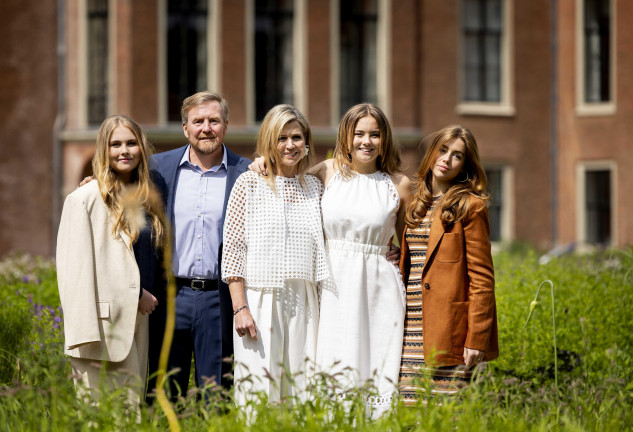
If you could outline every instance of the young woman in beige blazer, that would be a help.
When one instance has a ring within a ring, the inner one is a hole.
[[[449,126],[428,137],[429,146],[418,171],[414,189],[414,197],[405,214],[406,227],[402,240],[401,269],[407,289],[407,306],[403,352],[400,375],[400,393],[406,403],[414,403],[426,387],[419,381],[428,373],[433,379],[432,393],[453,394],[471,379],[473,365],[498,357],[498,345],[493,263],[491,255],[488,214],[485,202],[489,197],[486,191],[486,176],[479,159],[477,144],[470,130],[461,126]]]
[[[109,390],[120,387],[128,387],[130,401],[137,404],[144,393],[147,367],[148,331],[148,313],[152,312],[157,304],[156,298],[141,283],[141,277],[132,246],[142,236],[149,236],[157,247],[163,236],[163,228],[151,204],[151,184],[147,162],[151,148],[138,124],[126,116],[111,116],[104,121],[98,132],[95,155],[93,159],[94,180],[77,189],[66,198],[59,227],[56,259],[59,290],[64,317],[65,353],[69,356],[79,393],[83,394],[87,388],[96,397],[95,390],[102,388]],[[141,211],[141,223],[144,210],[147,227],[134,223],[130,212],[125,210],[122,196],[133,184],[136,188],[136,195]],[[100,377],[108,378],[105,383]]]

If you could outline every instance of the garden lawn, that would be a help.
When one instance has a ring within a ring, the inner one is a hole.
[[[359,390],[359,398],[343,402],[327,396],[333,385],[332,377],[320,376],[321,385],[310,402],[271,406],[262,401],[249,409],[257,416],[249,421],[242,410],[234,408],[228,395],[218,390],[215,399],[208,404],[198,403],[195,389],[178,403],[179,421],[183,431],[198,430],[318,431],[322,430],[413,431],[421,430],[510,431],[559,430],[580,431],[631,430],[633,425],[633,336],[631,332],[633,296],[633,249],[580,256],[563,256],[540,266],[536,251],[516,246],[495,256],[497,307],[501,356],[480,373],[477,380],[459,398],[430,400],[410,409],[396,404],[390,413],[375,421],[367,419],[362,399],[364,390]],[[140,421],[124,404],[125,395],[120,389],[104,394],[98,406],[77,399],[72,383],[70,367],[63,353],[62,321],[53,263],[40,258],[20,255],[5,257],[0,265],[0,431],[135,430],[168,430],[169,426],[160,408],[143,406]],[[538,287],[547,279],[553,284],[557,353],[555,362],[552,317],[552,291],[548,282],[543,286],[538,299],[534,301]],[[533,313],[525,326],[530,309]]]

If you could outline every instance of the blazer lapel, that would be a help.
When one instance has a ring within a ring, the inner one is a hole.
[[[237,167],[237,163],[239,159],[236,155],[229,150],[225,145],[225,150],[227,153],[227,176],[226,183],[225,196],[223,206],[223,211],[222,220],[224,220],[227,206],[230,195],[235,182],[241,173]]]
[[[168,197],[166,205],[166,211],[168,216],[173,225],[174,217],[174,207],[178,170],[180,163],[185,151],[188,149],[188,144],[180,151],[173,153],[173,159],[166,164],[167,168],[165,175],[165,180],[167,183],[168,193]]]
[[[439,218],[439,214],[438,217],[432,221],[426,258],[427,262],[424,267],[423,272],[424,274],[430,266],[428,264],[431,259],[434,252],[445,232],[444,225]]]
[[[134,254],[134,253],[129,235],[124,232],[120,230],[119,231],[119,236],[123,241],[125,244],[128,251],[132,253],[133,256]]]

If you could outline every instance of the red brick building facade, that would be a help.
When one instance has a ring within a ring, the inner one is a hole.
[[[633,54],[629,48],[633,32],[625,23],[633,19],[633,8],[623,0],[174,0],[62,0],[31,4],[10,0],[3,3],[0,17],[3,52],[1,77],[3,125],[0,135],[0,203],[1,207],[0,254],[16,250],[53,255],[56,222],[64,198],[90,170],[97,127],[106,114],[127,113],[142,124],[158,151],[186,144],[177,113],[183,97],[201,89],[218,90],[229,102],[231,110],[226,144],[241,155],[252,157],[261,114],[278,102],[298,105],[311,122],[319,156],[324,157],[333,149],[338,119],[352,103],[372,101],[386,110],[401,146],[406,173],[413,176],[424,149],[418,148],[422,136],[451,123],[460,123],[474,131],[495,199],[490,208],[493,239],[500,242],[525,241],[543,249],[569,242],[623,247],[633,243],[633,203],[626,186],[633,183],[633,155],[629,129],[633,111]],[[25,30],[36,23],[38,32]]]

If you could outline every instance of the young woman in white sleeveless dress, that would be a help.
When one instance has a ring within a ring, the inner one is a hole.
[[[377,416],[390,406],[397,387],[402,347],[405,304],[404,289],[399,271],[385,258],[394,231],[401,235],[404,225],[404,213],[411,196],[410,180],[400,170],[399,149],[394,145],[388,120],[379,108],[370,104],[361,104],[351,108],[341,120],[334,157],[319,164],[309,171],[317,175],[325,183],[326,188],[321,202],[328,260],[332,273],[332,283],[322,288],[320,310],[321,314],[317,342],[317,365],[323,371],[337,375],[342,392],[351,391],[371,380],[377,395],[368,400],[373,416]]]

